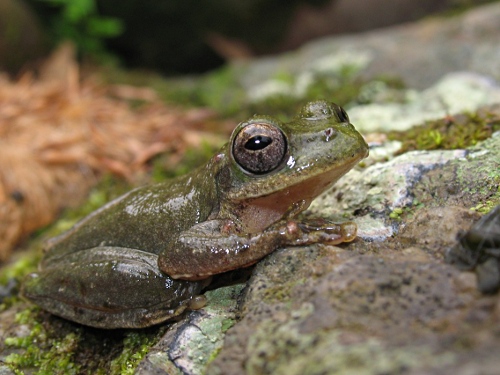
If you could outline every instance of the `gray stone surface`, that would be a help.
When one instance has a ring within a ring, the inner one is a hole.
[[[290,248],[277,251],[258,264],[244,291],[241,308],[241,320],[228,331],[222,351],[209,368],[208,374],[351,374],[411,374],[486,373],[500,364],[499,335],[500,321],[498,296],[483,296],[476,290],[476,279],[472,273],[462,272],[443,261],[443,252],[455,243],[457,233],[468,228],[480,215],[469,209],[498,193],[500,177],[500,133],[494,137],[468,150],[407,153],[388,162],[376,164],[348,176],[311,208],[315,213],[337,210],[348,216],[357,216],[361,237],[353,243],[337,247],[320,245],[303,248]],[[363,235],[369,228],[365,217],[391,230],[371,238]],[[387,214],[397,206],[412,209],[400,219],[391,219]],[[413,208],[411,198],[417,198],[422,204]],[[369,189],[378,189],[378,193],[370,197]]]
[[[447,74],[432,86],[422,91],[412,90],[402,90],[401,93],[405,98],[403,102],[374,102],[349,108],[349,115],[351,120],[361,132],[388,131],[394,130],[403,131],[429,120],[435,120],[446,116],[468,111],[474,111],[479,107],[500,102],[500,86],[492,79],[475,73],[465,72],[456,72]]]
[[[402,78],[407,85],[412,88],[423,89],[429,87],[448,73],[459,71],[469,71],[500,79],[500,7],[500,3],[491,3],[453,17],[443,18],[431,18],[415,23],[362,33],[338,37],[328,37],[312,42],[293,52],[274,57],[269,57],[246,63],[239,63],[241,83],[248,89],[267,81],[283,71],[298,75],[319,63],[332,64],[341,56],[350,56],[354,59],[361,57],[367,60],[362,76],[372,78],[381,75],[388,75]]]
[[[225,332],[236,323],[236,300],[244,285],[239,284],[205,292],[208,302],[207,306],[200,310],[191,312],[186,319],[174,324],[156,345],[150,351],[137,370],[137,374],[147,375],[152,373],[169,375],[176,374],[204,374],[208,363],[213,359],[222,348]]]

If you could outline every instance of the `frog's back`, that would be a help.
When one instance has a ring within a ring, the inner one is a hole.
[[[171,238],[175,238],[179,233],[195,224],[206,220],[215,208],[216,197],[215,187],[212,179],[204,179],[200,181],[197,175],[187,175],[180,179],[154,185],[141,187],[133,190],[109,203],[80,221],[73,228],[50,241],[44,263],[49,262],[60,256],[77,251],[103,246],[112,246],[136,249],[157,254],[167,245]]]

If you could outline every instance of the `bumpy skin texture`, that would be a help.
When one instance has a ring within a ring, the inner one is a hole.
[[[294,217],[309,206],[312,200],[335,182],[368,153],[368,147],[361,136],[348,121],[347,114],[337,105],[323,101],[308,103],[296,118],[285,124],[267,116],[257,116],[238,125],[227,144],[204,166],[179,179],[136,189],[111,202],[78,223],[70,230],[50,242],[38,273],[28,276],[23,287],[22,294],[52,313],[83,324],[101,328],[136,328],[156,324],[183,312],[191,297],[200,293],[213,275],[252,264],[279,247],[319,242],[336,243],[354,240],[357,228],[354,223],[333,224],[321,220],[295,221]]]

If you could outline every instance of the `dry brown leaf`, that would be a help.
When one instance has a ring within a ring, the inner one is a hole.
[[[205,110],[186,112],[165,106],[158,100],[155,92],[148,88],[137,88],[124,86],[106,87],[98,84],[91,79],[79,79],[78,67],[74,61],[72,49],[66,45],[43,67],[40,80],[29,72],[14,82],[0,74],[0,239],[0,260],[5,259],[16,242],[32,231],[51,222],[62,208],[79,204],[103,172],[111,172],[131,179],[143,170],[147,161],[153,156],[166,150],[182,150],[184,146],[183,131],[195,132],[213,113]],[[137,99],[148,102],[138,109],[133,109],[125,99]]]

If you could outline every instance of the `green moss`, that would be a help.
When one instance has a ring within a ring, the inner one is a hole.
[[[106,331],[87,328],[51,316],[35,307],[29,307],[17,314],[14,322],[18,325],[26,325],[29,329],[29,333],[24,336],[5,337],[4,344],[7,350],[13,352],[6,357],[5,362],[14,372],[21,374],[27,372],[40,375],[51,374],[78,374],[82,373],[105,374],[132,374],[151,346],[157,341],[164,330],[160,328],[132,331]]]
[[[206,366],[207,366],[217,358],[222,349],[223,348],[218,348],[211,353],[206,362]]]
[[[228,331],[236,322],[234,319],[224,319],[222,322],[221,328],[221,332],[224,333]]]
[[[391,213],[389,214],[389,218],[399,221],[403,219],[403,217],[410,217],[415,213],[413,212],[417,209],[423,208],[424,204],[420,202],[415,198],[412,202],[410,206],[400,207],[395,207]]]
[[[307,283],[307,280],[303,278],[297,278],[297,279],[286,277],[282,278],[289,280],[285,283],[274,286],[268,286],[263,294],[263,302],[270,303],[274,303],[278,302],[283,303],[288,303],[292,301],[292,293],[295,288]],[[293,266],[290,267],[290,272],[293,272]]]
[[[463,186],[464,201],[468,203],[472,209],[486,214],[500,203],[500,151],[499,147],[500,141],[500,137],[493,137],[483,142],[477,149],[471,148],[472,153],[468,157],[468,163],[462,163],[460,168],[457,169],[456,176],[460,186]],[[486,156],[480,152],[486,149],[490,150]],[[479,153],[473,152],[478,150]]]
[[[168,103],[180,104],[185,107],[208,107],[214,109],[222,115],[228,117],[238,115],[245,98],[245,91],[237,79],[237,73],[235,68],[228,66],[216,70],[208,74],[195,77],[186,77],[174,79],[166,79],[156,76],[151,76],[146,86],[153,87],[162,99]]]
[[[136,367],[149,351],[150,347],[155,343],[156,338],[138,331],[130,331],[132,332],[127,332],[123,341],[123,349],[118,357],[111,361],[110,370],[112,374],[117,374],[128,375],[134,374]]]
[[[497,190],[494,194],[489,194],[489,197],[483,201],[479,203],[473,207],[471,207],[471,210],[479,212],[483,214],[487,214],[488,213],[500,204],[500,172],[496,171],[491,173],[498,173],[493,176],[490,174],[490,179],[488,186],[497,186]],[[488,196],[488,192],[485,194],[481,194],[481,196]]]
[[[460,205],[485,214],[500,203],[500,137],[495,136],[487,139],[476,146],[468,148],[465,157],[466,161],[462,158],[451,160],[442,167],[433,170],[426,173],[413,189],[413,193],[419,200],[427,205],[434,207],[449,205]]]
[[[23,370],[32,369],[36,369],[35,374],[43,375],[48,374],[77,374],[79,370],[80,366],[76,365],[73,360],[81,332],[77,330],[61,336],[55,337],[50,335],[44,326],[37,320],[36,315],[37,308],[33,307],[25,310],[17,314],[15,322],[20,325],[27,325],[31,328],[28,335],[24,337],[7,337],[4,342],[5,346],[12,349],[17,349],[17,351],[7,356],[5,362],[10,368],[18,373]]]
[[[0,273],[0,285],[4,285],[8,283],[10,279],[15,279],[19,280],[23,277],[28,273],[36,269],[36,265],[37,265],[40,258],[39,256],[34,256],[30,253],[31,254],[26,254],[20,257],[17,261],[10,265],[2,269]]]
[[[414,127],[406,131],[401,132],[393,131],[388,134],[389,140],[397,140],[402,142],[402,147],[399,152],[400,154],[414,150],[460,149],[464,149],[490,137],[494,132],[500,130],[500,118],[496,115],[485,110],[474,113],[465,113],[433,121],[429,121],[422,125]]]
[[[402,208],[394,208],[392,212],[389,215],[390,218],[393,219],[399,220],[400,219],[400,215],[404,212]]]

